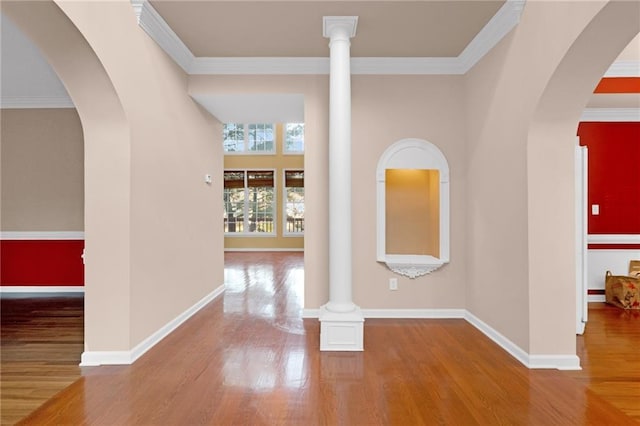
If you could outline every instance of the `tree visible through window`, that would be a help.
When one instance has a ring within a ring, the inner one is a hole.
[[[243,154],[266,153],[274,153],[275,145],[275,133],[273,124],[251,124],[225,123],[223,131],[223,148],[225,153],[239,153]]]
[[[284,152],[286,153],[304,153],[304,123],[285,123]]]
[[[228,123],[224,125],[223,134],[223,146],[225,152],[240,152],[244,151],[244,128],[243,124]]]
[[[224,172],[224,233],[274,233],[274,202],[275,198],[274,183],[274,170],[246,170],[237,171],[229,170]]]
[[[304,214],[305,210],[304,199],[304,171],[300,170],[285,170],[285,191],[286,195],[285,206],[286,219],[285,230],[285,234],[302,234],[304,231]]]

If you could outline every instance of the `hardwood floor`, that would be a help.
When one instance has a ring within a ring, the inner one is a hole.
[[[464,320],[365,320],[365,352],[345,353],[319,352],[319,321],[301,319],[303,260],[302,253],[227,253],[225,279],[228,285],[224,295],[210,303],[131,366],[82,367],[82,376],[23,420],[21,424],[189,425],[196,424],[227,425],[492,425],[496,424],[523,425],[626,425],[640,419],[630,402],[640,400],[637,375],[640,370],[640,360],[631,349],[638,340],[639,315],[622,318],[626,325],[621,329],[615,320],[621,313],[603,305],[593,310],[585,337],[578,342],[585,369],[577,373],[552,370],[528,370]],[[621,399],[615,383],[629,382]],[[601,331],[597,332],[599,317],[603,319]]]
[[[629,416],[640,422],[640,310],[626,310],[601,303],[590,303],[589,308],[588,319],[585,335],[578,336],[577,353],[581,360],[582,371],[566,372],[588,388],[588,389],[606,399]]]
[[[44,402],[75,381],[81,376],[79,364],[84,342],[84,301],[82,296],[70,297],[29,297],[4,296],[0,301],[1,322],[0,327],[0,408],[2,425],[13,424],[33,411]]]

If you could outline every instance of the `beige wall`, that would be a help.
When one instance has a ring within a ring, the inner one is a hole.
[[[71,108],[64,109],[0,109],[0,144],[2,152],[2,183],[1,196],[2,220],[1,227],[2,231],[84,231],[84,142],[81,124],[76,110]]]
[[[249,249],[304,249],[304,238],[299,236],[284,236],[283,214],[283,202],[285,195],[283,186],[284,182],[283,170],[288,169],[304,170],[304,155],[292,155],[283,153],[283,124],[278,122],[275,126],[276,144],[276,152],[272,155],[224,155],[224,169],[275,169],[275,177],[276,202],[275,211],[275,228],[276,236],[245,236],[239,237],[225,236],[224,243],[225,249],[232,249],[236,250]]]
[[[355,303],[363,308],[414,309],[439,308],[465,308],[466,262],[465,242],[466,232],[466,142],[464,130],[464,96],[461,76],[366,76],[352,76],[352,191],[354,211],[353,221],[353,293]],[[390,145],[404,138],[417,138],[426,140],[436,145],[446,157],[450,168],[451,254],[451,262],[436,272],[414,279],[398,276],[376,260],[376,169],[380,157]],[[398,278],[398,291],[389,291],[388,280],[393,277]]]

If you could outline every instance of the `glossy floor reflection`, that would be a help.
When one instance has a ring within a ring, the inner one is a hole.
[[[497,424],[524,425],[635,424],[632,420],[584,385],[561,371],[529,371],[464,320],[366,320],[365,325],[365,352],[319,352],[319,324],[317,320],[301,320],[303,286],[302,253],[229,253],[226,257],[227,293],[210,303],[131,366],[83,368],[83,377],[48,402],[25,420],[24,424],[185,425],[207,424],[214,425],[491,425]]]

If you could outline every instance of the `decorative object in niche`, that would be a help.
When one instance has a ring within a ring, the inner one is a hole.
[[[411,278],[415,278],[434,271],[449,261],[449,168],[446,159],[440,150],[432,143],[419,139],[403,139],[390,146],[379,159],[377,171],[377,260],[386,264],[388,268],[394,272]]]

